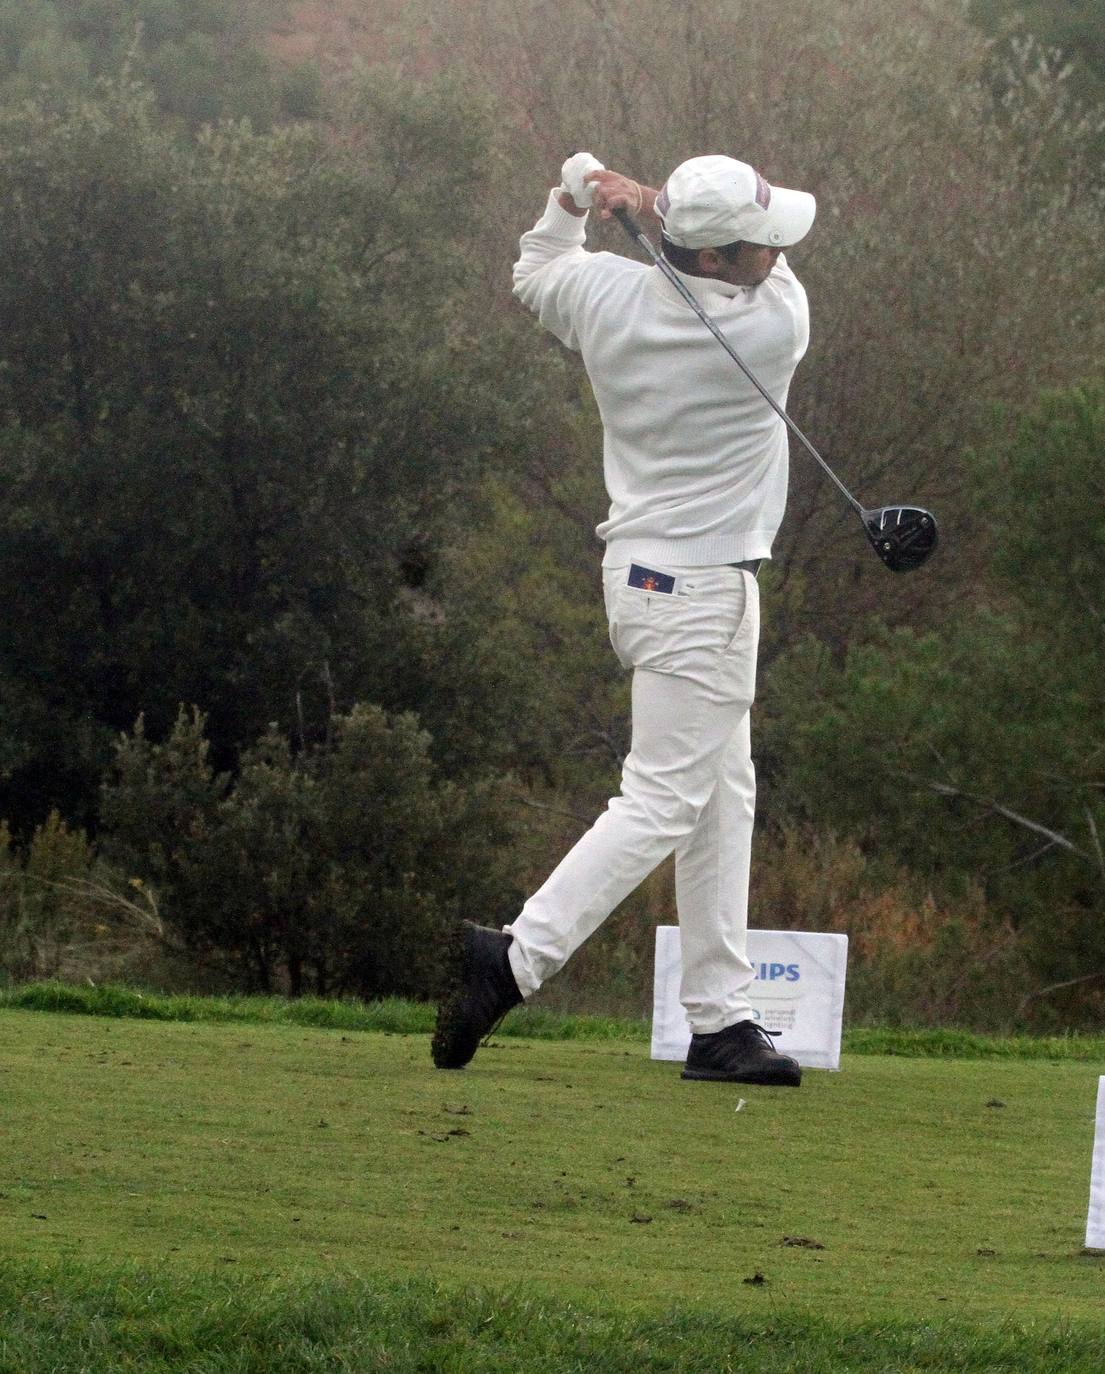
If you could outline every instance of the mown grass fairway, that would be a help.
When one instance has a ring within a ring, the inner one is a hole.
[[[1105,1260],[1081,1255],[1098,1068],[1082,1063],[943,1061],[851,1055],[839,1075],[810,1072],[799,1091],[682,1083],[674,1065],[652,1063],[643,1045],[501,1040],[456,1075],[432,1070],[425,1037],[281,1027],[113,1021],[0,1010],[0,1230],[7,1259],[98,1266],[132,1260],[164,1273],[208,1271],[301,1280],[342,1273],[524,1291],[533,1298],[608,1302],[643,1315],[679,1307],[739,1316],[860,1322],[956,1320],[1091,1324],[1105,1322]]]

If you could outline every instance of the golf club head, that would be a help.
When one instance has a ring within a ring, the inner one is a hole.
[[[939,539],[937,523],[933,515],[924,509],[908,506],[893,505],[873,510],[864,510],[861,516],[870,542],[886,566],[896,572],[910,571],[924,563],[934,551]]]

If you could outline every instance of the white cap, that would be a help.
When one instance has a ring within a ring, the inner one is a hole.
[[[816,200],[810,193],[770,186],[752,166],[726,156],[711,155],[692,158],[675,169],[656,198],[655,208],[668,239],[677,246],[694,249],[720,246],[739,241],[775,247],[788,247],[800,241],[810,230],[816,214]]]

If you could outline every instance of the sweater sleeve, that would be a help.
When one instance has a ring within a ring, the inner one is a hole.
[[[579,349],[575,313],[580,296],[580,287],[592,255],[584,250],[586,217],[574,216],[560,208],[555,190],[550,193],[545,211],[532,229],[521,237],[519,257],[513,268],[514,293],[562,343],[575,350]]]

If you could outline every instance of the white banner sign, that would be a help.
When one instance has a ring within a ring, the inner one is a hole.
[[[1105,1249],[1105,1075],[1099,1078],[1096,1116],[1095,1139],[1091,1175],[1089,1210],[1085,1246],[1089,1249]]]
[[[847,952],[846,935],[785,931],[749,930],[747,952],[757,974],[749,995],[757,1021],[776,1038],[777,1048],[807,1067],[839,1069]],[[652,1058],[684,1061],[692,1034],[679,998],[681,971],[679,927],[659,926],[656,932]]]

